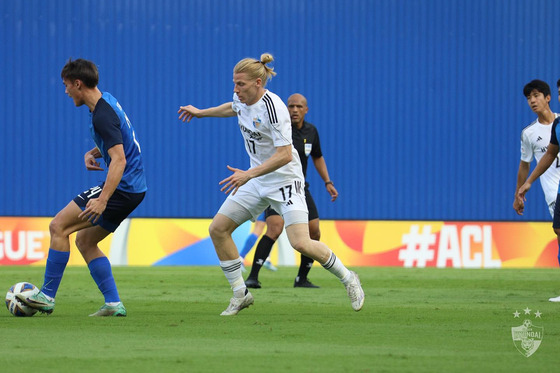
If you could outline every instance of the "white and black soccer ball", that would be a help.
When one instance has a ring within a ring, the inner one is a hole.
[[[33,316],[38,310],[32,308],[25,305],[18,299],[16,297],[17,294],[22,294],[27,297],[33,295],[38,294],[40,291],[36,286],[28,282],[18,282],[9,289],[6,295],[6,306],[12,315],[19,317]]]

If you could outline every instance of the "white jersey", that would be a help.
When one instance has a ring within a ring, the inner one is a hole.
[[[264,95],[254,105],[247,105],[239,101],[238,96],[234,92],[232,108],[237,114],[239,127],[244,138],[246,150],[249,156],[251,168],[261,165],[276,152],[276,148],[292,144],[292,130],[290,115],[286,106],[276,94],[266,90]],[[295,179],[304,180],[302,169],[298,153],[292,145],[292,160],[287,164],[274,171],[256,178],[257,181],[265,185],[274,185],[284,183],[290,183]]]
[[[550,142],[552,126],[551,124],[542,124],[537,119],[524,129],[521,134],[521,160],[530,164],[535,158],[538,163],[546,151]],[[545,173],[542,174],[539,179],[544,193],[547,204],[550,205],[555,202],[557,197],[560,178],[560,160],[557,155],[556,160]],[[555,113],[555,119],[560,115]]]

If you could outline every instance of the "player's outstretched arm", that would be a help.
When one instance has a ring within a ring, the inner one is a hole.
[[[232,102],[228,102],[218,106],[205,109],[199,109],[191,105],[181,106],[178,111],[179,115],[179,120],[189,122],[194,117],[198,118],[207,117],[231,117],[236,115],[236,112],[232,108]]]

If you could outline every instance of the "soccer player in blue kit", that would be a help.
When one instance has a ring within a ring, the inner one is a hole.
[[[133,128],[126,114],[115,98],[109,92],[101,92],[97,87],[99,79],[97,67],[93,62],[82,59],[69,60],[63,68],[61,74],[66,93],[74,102],[75,106],[87,105],[91,114],[90,130],[96,146],[84,154],[85,169],[92,171],[103,171],[97,159],[103,158],[108,171],[104,182],[85,191],[76,197],[54,217],[49,226],[51,239],[44,277],[44,283],[39,294],[29,297],[18,295],[19,299],[28,306],[48,314],[54,311],[55,299],[70,253],[69,235],[76,232],[76,245],[88,266],[92,277],[105,299],[105,304],[97,311],[89,316],[126,316],[126,310],[119,296],[109,260],[99,248],[98,243],[114,231],[119,225],[143,200],[147,187],[141,150]]]

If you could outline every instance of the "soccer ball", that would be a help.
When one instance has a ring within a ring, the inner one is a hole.
[[[38,311],[32,308],[25,305],[18,299],[16,297],[17,294],[22,294],[27,297],[33,295],[38,294],[40,291],[36,286],[28,282],[19,282],[12,286],[8,291],[6,295],[6,306],[10,312],[15,316],[20,317],[32,316]]]

